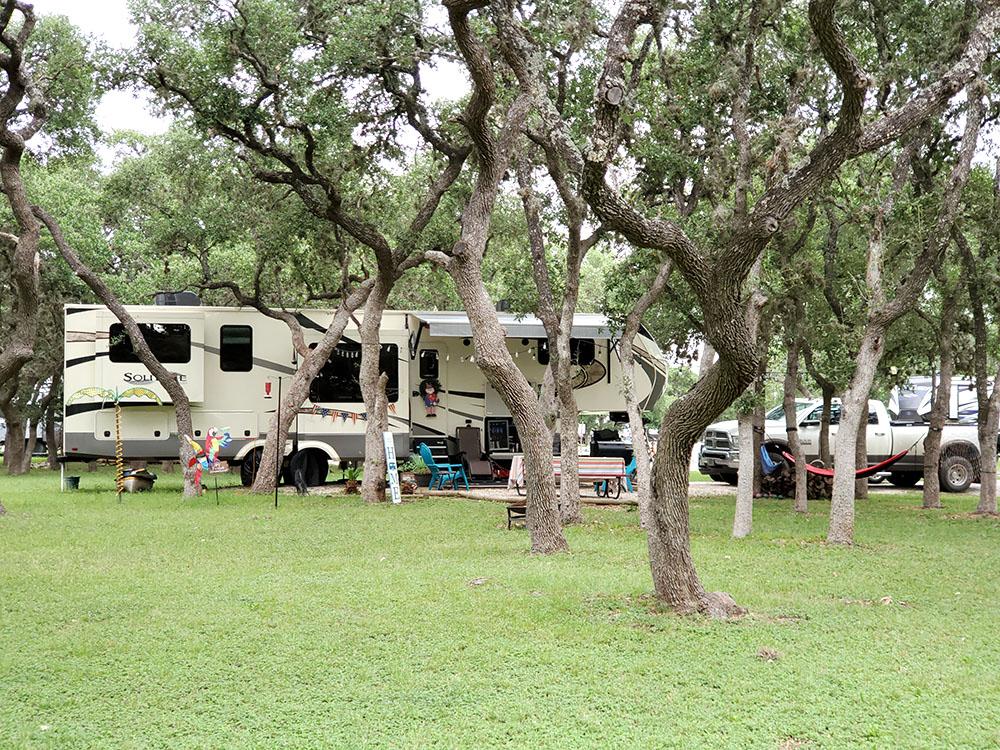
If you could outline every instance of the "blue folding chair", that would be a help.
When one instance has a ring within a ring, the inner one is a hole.
[[[467,491],[470,487],[463,464],[440,463],[436,462],[429,447],[425,443],[421,443],[418,447],[422,460],[430,471],[431,477],[429,484],[429,489],[434,489],[436,483],[439,489],[443,489],[444,482],[450,482],[455,490],[458,480],[462,480]]]

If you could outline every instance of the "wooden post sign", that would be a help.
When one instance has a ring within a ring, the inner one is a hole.
[[[383,438],[386,460],[388,480],[393,504],[400,504],[402,501],[398,474],[397,461],[394,445],[393,434],[390,432],[383,432]]]

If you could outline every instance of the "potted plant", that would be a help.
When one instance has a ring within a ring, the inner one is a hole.
[[[363,469],[358,466],[351,466],[344,470],[343,475],[345,482],[345,494],[358,494],[360,484],[363,474]]]
[[[430,471],[427,467],[422,459],[419,455],[413,455],[405,462],[399,466],[401,490],[403,494],[412,494],[418,486],[428,487],[430,479]],[[406,486],[408,485],[413,488],[407,492]]]

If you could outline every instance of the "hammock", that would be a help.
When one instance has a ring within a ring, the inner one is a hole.
[[[773,460],[767,450],[766,446],[761,445],[760,450],[761,464],[764,475],[770,475],[780,468],[781,464]]]
[[[909,453],[909,448],[884,460],[874,465],[855,470],[855,476],[859,479],[869,477],[886,469],[900,460]],[[826,477],[834,477],[834,470],[817,467],[807,464],[806,469],[808,473]],[[782,451],[782,455],[786,461],[794,465],[795,461],[794,456],[786,451]]]

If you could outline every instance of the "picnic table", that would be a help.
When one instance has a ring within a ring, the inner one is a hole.
[[[620,497],[623,481],[625,477],[625,463],[622,457],[598,457],[580,456],[578,460],[579,480],[588,484],[594,483],[596,492],[599,497],[611,497],[612,482],[615,486],[615,498]],[[508,489],[514,488],[520,496],[525,480],[523,454],[514,454],[512,461],[508,482]],[[561,476],[561,458],[552,458],[552,468],[557,479]]]

